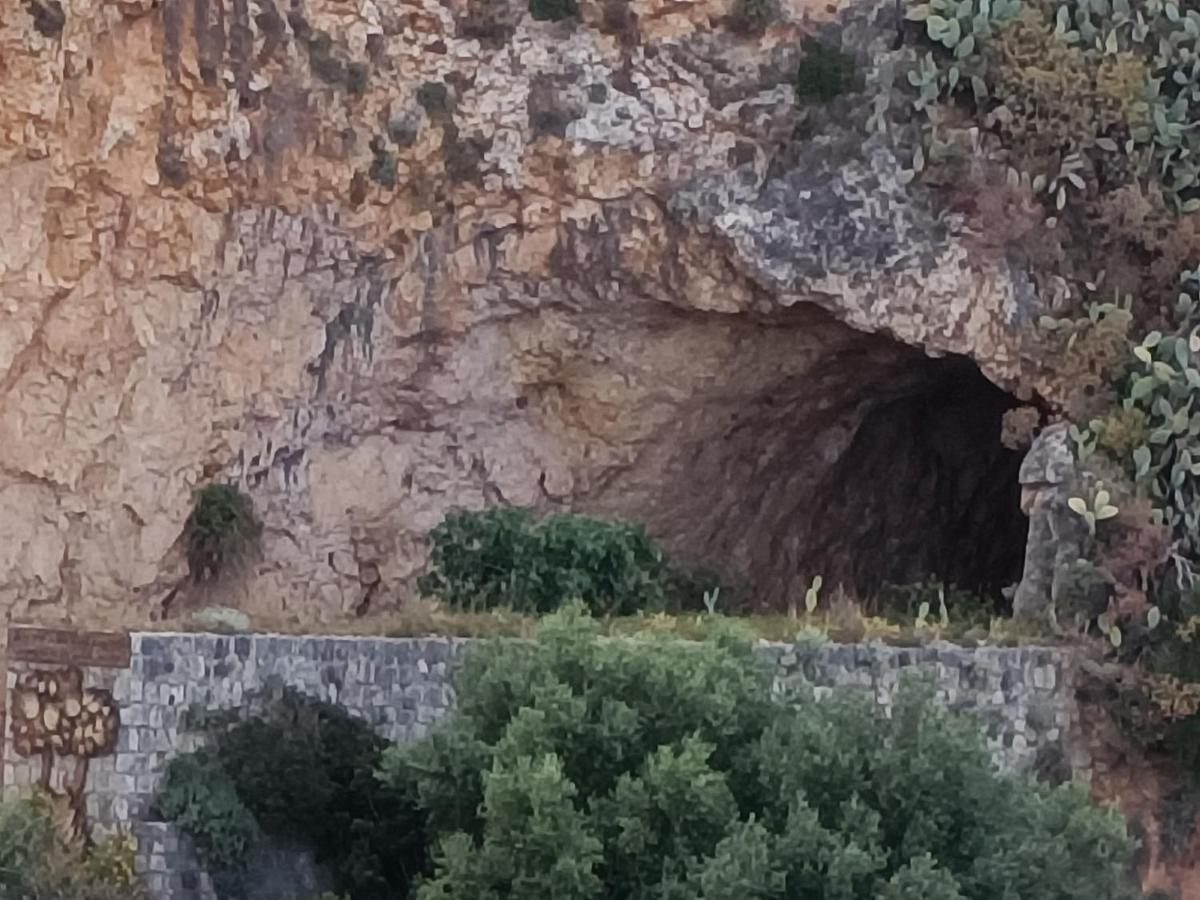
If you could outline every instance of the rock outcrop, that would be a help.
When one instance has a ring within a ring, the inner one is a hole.
[[[914,142],[903,112],[889,108],[898,50],[895,6],[867,0],[843,8],[783,0],[779,20],[757,35],[736,30],[729,0],[582,0],[576,20],[536,22],[521,3],[502,0],[195,0],[27,0],[0,13],[0,504],[0,603],[19,617],[157,616],[176,594],[185,570],[178,540],[196,486],[216,477],[240,480],[266,524],[263,559],[221,602],[318,619],[402,602],[424,562],[423,534],[452,506],[499,502],[600,511],[645,519],[680,557],[721,567],[760,603],[779,603],[815,573],[861,585],[937,571],[991,585],[1019,577],[1025,525],[1018,506],[1018,454],[999,446],[999,416],[1037,386],[1022,336],[1039,307],[1033,280],[1001,252],[980,252],[963,217],[905,178]],[[825,104],[796,105],[791,84],[808,35],[856,57],[863,89]]]

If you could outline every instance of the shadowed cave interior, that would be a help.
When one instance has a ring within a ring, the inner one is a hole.
[[[636,513],[682,563],[711,570],[732,587],[730,601],[748,609],[783,611],[801,598],[815,574],[824,578],[824,596],[840,585],[871,610],[883,585],[936,581],[978,594],[1000,612],[1009,606],[1000,591],[1021,578],[1028,523],[1019,506],[1018,470],[1024,454],[1001,444],[1002,416],[1020,402],[988,380],[970,359],[955,356],[936,358],[884,336],[862,334],[836,322],[808,319],[800,329],[793,323],[759,325],[792,331],[795,353],[811,354],[803,368],[775,378],[735,373],[721,388],[697,392],[683,417],[642,456],[621,493],[642,498]],[[760,349],[767,357],[779,347],[768,339]]]

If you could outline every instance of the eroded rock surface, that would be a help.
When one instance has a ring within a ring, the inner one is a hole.
[[[464,0],[310,0],[285,7],[272,0],[64,0],[62,28],[13,3],[0,17],[0,468],[0,602],[19,616],[158,615],[185,574],[178,539],[196,486],[216,476],[242,481],[267,525],[263,560],[221,602],[313,618],[400,602],[424,562],[423,534],[452,506],[503,502],[598,510],[643,518],[682,556],[726,566],[765,601],[777,602],[817,571],[870,582],[887,576],[888,553],[926,568],[1010,571],[1023,541],[1013,458],[998,447],[998,419],[1010,401],[963,367],[940,368],[923,353],[969,355],[992,381],[1019,393],[1029,387],[1020,331],[1038,307],[1029,279],[1005,260],[968,252],[963,222],[899,176],[911,153],[903,117],[866,127],[886,105],[897,40],[894,5],[868,2],[841,9],[785,0],[781,20],[757,36],[731,32],[726,0],[580,2],[580,21],[535,22],[519,3],[490,20]],[[817,34],[859,56],[869,88],[820,108],[796,107],[790,82],[805,34]],[[837,467],[871,421],[876,429],[869,490],[850,493]],[[943,500],[976,503],[967,522],[933,521]],[[958,392],[965,418],[938,414],[942,388]],[[887,475],[905,459],[922,468],[919,478],[892,478]],[[950,533],[968,534],[969,549],[932,547]]]

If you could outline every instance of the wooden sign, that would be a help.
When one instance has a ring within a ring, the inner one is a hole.
[[[73,665],[84,667],[129,668],[131,653],[129,634],[104,632],[83,632],[22,626],[13,626],[9,628],[7,654],[9,662],[25,662],[43,664]]]

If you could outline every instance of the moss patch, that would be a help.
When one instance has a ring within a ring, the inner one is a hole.
[[[804,55],[799,64],[794,83],[797,101],[803,103],[828,103],[838,96],[853,90],[856,74],[855,62],[852,56],[823,42],[809,39],[803,46]]]
[[[529,10],[534,19],[540,21],[558,21],[575,17],[578,12],[574,0],[529,0]]]

